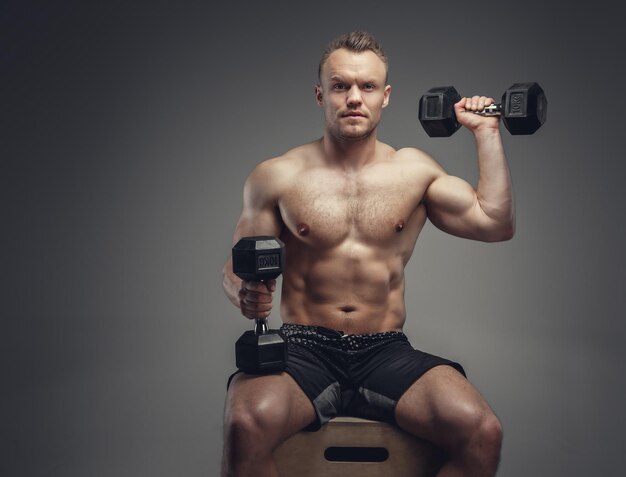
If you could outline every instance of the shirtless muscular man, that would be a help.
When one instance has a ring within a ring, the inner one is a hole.
[[[440,229],[456,236],[487,242],[509,240],[514,234],[515,219],[511,181],[499,131],[499,118],[469,114],[495,102],[484,95],[461,99],[454,107],[458,119],[475,137],[479,167],[479,182],[476,190],[464,180],[449,175],[429,156],[416,148],[395,149],[377,140],[377,127],[392,91],[387,82],[387,59],[378,42],[367,32],[353,32],[331,41],[321,60],[315,98],[325,115],[324,137],[258,164],[245,183],[243,210],[234,235],[235,243],[243,236],[268,235],[280,237],[287,247],[287,261],[283,275],[281,304],[282,330],[288,341],[289,358],[285,372],[261,376],[238,373],[230,378],[225,410],[222,476],[277,476],[272,451],[285,439],[304,428],[315,429],[339,413],[390,421],[408,432],[443,448],[449,457],[438,476],[494,476],[499,461],[502,433],[500,422],[457,363],[413,349],[402,332],[406,316],[404,269],[427,218]],[[224,266],[224,289],[229,299],[250,320],[269,316],[276,282],[245,282],[233,274],[231,259]]]

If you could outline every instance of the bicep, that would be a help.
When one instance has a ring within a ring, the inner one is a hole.
[[[249,236],[262,235],[279,236],[282,229],[282,223],[278,209],[276,185],[267,167],[258,166],[247,179],[244,188],[242,212],[236,227],[234,237],[234,244],[242,237]]]
[[[425,193],[424,200],[430,221],[437,227],[446,232],[460,237],[480,240],[482,236],[482,231],[489,228],[492,221],[484,212],[480,206],[475,189],[468,183],[458,177],[442,174],[433,181]]]
[[[236,227],[232,243],[236,243],[240,238],[248,236],[254,236],[265,235],[279,237],[281,233],[282,227],[278,212],[275,208],[255,208],[247,209],[245,205]]]

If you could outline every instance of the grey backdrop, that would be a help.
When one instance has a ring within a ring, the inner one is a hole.
[[[503,421],[505,440],[500,475],[507,477],[617,475],[623,467],[626,388],[624,380],[624,263],[623,182],[624,40],[618,7],[605,0],[581,7],[535,1],[413,2],[236,2],[218,6],[203,2],[71,2],[39,2],[4,2],[1,8],[0,198],[2,348],[0,475],[14,477],[217,476],[221,446],[221,418],[226,378],[233,368],[233,342],[249,325],[228,302],[221,291],[221,268],[230,251],[232,232],[240,211],[243,180],[256,163],[321,135],[322,117],[312,94],[318,58],[328,39],[352,29],[368,29],[378,37],[390,57],[392,93],[380,130],[380,138],[396,147],[417,146],[432,154],[449,172],[476,183],[477,171],[472,137],[464,130],[449,139],[429,139],[417,125],[417,98],[432,85],[455,84],[462,94],[482,93],[497,96],[517,81],[540,81],[549,99],[548,122],[534,137],[503,136],[517,195],[517,237],[502,244],[483,244],[447,236],[428,224],[407,269],[408,334],[418,347],[459,360]]]

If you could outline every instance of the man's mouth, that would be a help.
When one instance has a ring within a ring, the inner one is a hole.
[[[358,111],[353,111],[343,114],[343,117],[364,117],[366,116],[362,113]]]

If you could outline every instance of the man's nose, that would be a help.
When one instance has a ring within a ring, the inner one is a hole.
[[[359,105],[362,103],[361,92],[357,85],[353,85],[348,92],[347,104],[351,106],[354,105]]]

